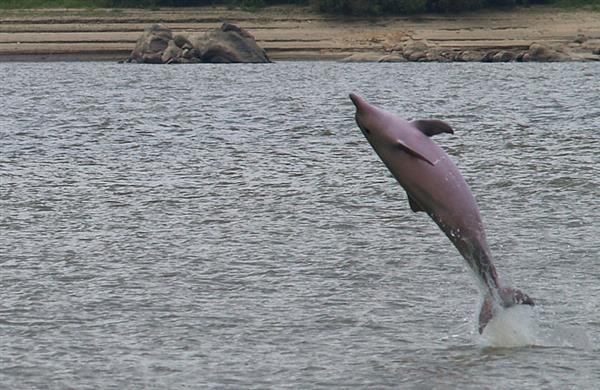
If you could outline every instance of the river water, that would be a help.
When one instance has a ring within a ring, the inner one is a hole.
[[[0,63],[0,230],[0,389],[351,388],[495,388],[597,388],[600,375],[600,63],[513,64],[346,64],[322,62],[285,62],[268,65],[135,66],[103,63]],[[463,259],[426,214],[411,212],[405,195],[372,150],[353,121],[354,109],[347,95],[352,91],[405,118],[439,118],[451,123],[456,133],[433,138],[454,158],[479,203],[500,277],[537,299],[537,307],[515,319],[527,341],[513,343],[499,330],[485,338],[477,334],[475,318],[480,297]]]

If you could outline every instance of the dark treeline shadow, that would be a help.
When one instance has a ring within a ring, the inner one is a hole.
[[[0,0],[0,8],[32,8],[73,7],[112,7],[116,8],[127,7],[142,8],[212,6],[217,5],[243,8],[249,10],[256,10],[266,6],[287,4],[309,6],[321,12],[328,13],[361,16],[391,14],[444,13],[453,13],[488,8],[511,8],[517,6],[526,6],[536,4],[551,4],[566,8],[573,8],[586,6],[600,10],[600,0]]]

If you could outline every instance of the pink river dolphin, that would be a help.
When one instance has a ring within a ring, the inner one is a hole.
[[[453,133],[453,129],[445,122],[438,120],[423,120],[407,121],[370,104],[356,94],[350,94],[350,98],[356,107],[356,122],[375,151],[399,183],[407,193],[410,208],[415,212],[425,211],[446,235],[462,255],[477,278],[479,286],[485,297],[479,316],[479,333],[482,333],[485,327],[498,310],[518,304],[534,305],[534,300],[519,290],[505,286],[501,286],[486,239],[483,224],[477,204],[467,184],[456,166],[450,158],[430,137],[440,133]]]

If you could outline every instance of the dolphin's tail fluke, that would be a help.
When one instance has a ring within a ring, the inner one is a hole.
[[[535,304],[534,300],[520,290],[507,287],[498,290],[497,297],[492,297],[489,293],[486,297],[483,302],[479,316],[479,325],[478,329],[480,334],[482,334],[484,329],[498,311],[507,308],[520,304],[534,306]]]

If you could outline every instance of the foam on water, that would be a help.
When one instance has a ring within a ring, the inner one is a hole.
[[[493,317],[484,330],[479,340],[480,344],[485,347],[503,347],[507,348],[527,346],[556,347],[564,347],[588,350],[592,350],[592,343],[584,329],[577,327],[569,327],[558,324],[545,324],[540,322],[535,308],[525,305],[517,305],[507,309],[502,309]]]
[[[594,349],[594,346],[589,337],[586,330],[580,327],[566,326],[558,324],[554,324],[545,329],[539,331],[538,338],[538,344],[544,346],[561,347],[565,347],[585,350],[590,351]]]
[[[538,328],[534,309],[526,305],[517,305],[507,309],[500,309],[488,324],[481,335],[480,341],[483,346],[490,347],[515,347],[531,345],[535,345],[537,340]]]

